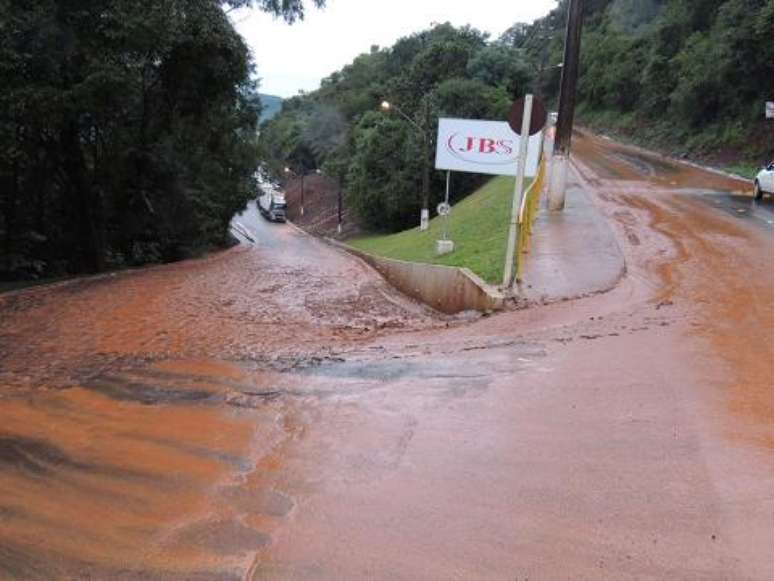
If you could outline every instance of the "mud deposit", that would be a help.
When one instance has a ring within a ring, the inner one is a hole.
[[[771,231],[706,204],[706,191],[739,197],[744,185],[592,137],[579,137],[572,189],[584,188],[614,228],[627,262],[627,274],[613,292],[481,319],[449,320],[401,297],[359,262],[284,226],[262,222],[253,208],[237,219],[253,240],[227,253],[202,260],[0,296],[0,579],[492,579],[774,579],[774,365],[772,355],[774,276]]]

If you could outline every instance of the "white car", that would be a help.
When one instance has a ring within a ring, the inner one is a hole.
[[[761,170],[757,175],[754,181],[754,199],[759,200],[763,198],[764,193],[774,194],[774,160],[769,165]]]

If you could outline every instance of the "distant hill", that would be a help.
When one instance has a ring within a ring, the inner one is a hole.
[[[270,119],[279,113],[282,107],[283,99],[277,96],[263,94],[259,94],[263,108],[260,120],[261,123]]]

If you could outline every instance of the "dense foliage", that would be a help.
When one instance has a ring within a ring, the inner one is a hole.
[[[297,173],[319,168],[346,183],[348,203],[354,206],[367,225],[378,230],[397,230],[417,223],[422,199],[422,177],[423,157],[432,162],[435,149],[434,140],[439,116],[494,119],[504,119],[514,96],[525,92],[535,74],[520,51],[499,42],[489,42],[487,35],[469,27],[455,28],[447,23],[399,40],[390,48],[373,47],[370,53],[360,55],[349,65],[323,80],[320,90],[285,101],[282,113],[262,128],[261,145],[269,169],[279,176],[287,164]],[[480,177],[455,175],[454,194],[468,194],[480,181]],[[433,170],[430,206],[434,208],[444,191],[444,176]],[[412,122],[407,121],[396,111],[380,111],[380,103],[385,99],[396,105]],[[429,147],[425,143],[422,133],[429,136]]]
[[[434,145],[425,149],[419,132],[395,112],[378,111],[382,98],[394,102],[418,125],[434,136],[438,115],[502,119],[510,100],[530,89],[555,106],[560,81],[568,0],[561,0],[552,12],[531,24],[516,23],[494,43],[477,30],[442,25],[402,39],[389,49],[375,47],[323,81],[320,90],[285,101],[283,112],[264,128],[261,145],[269,168],[279,175],[286,164],[297,173],[320,168],[344,180],[350,201],[370,228],[392,231],[414,225],[420,204],[423,155],[431,158]],[[774,99],[774,0],[586,0],[578,115],[582,122],[606,129],[620,130],[650,146],[674,149],[682,153],[725,157],[720,161],[759,160],[774,155],[774,122],[763,120],[764,101]],[[456,176],[455,193],[464,195],[474,189],[476,177]],[[443,176],[433,171],[431,209],[443,193]]]
[[[224,244],[230,219],[254,193],[253,175],[258,164],[256,128],[260,107],[254,83],[250,80],[253,67],[248,49],[229,21],[226,11],[254,3],[243,0],[0,0],[0,277],[15,278],[59,275],[155,261],[174,260],[204,246]],[[291,21],[303,16],[303,0],[259,0],[255,4]]]
[[[587,0],[579,89],[581,120],[624,131],[651,145],[671,146],[687,153],[712,154],[723,153],[758,160],[774,154],[774,122],[764,120],[764,102],[774,98],[774,0]],[[529,26],[516,27],[511,34],[514,46],[526,48],[533,57],[561,60],[567,1],[563,0],[549,16]]]

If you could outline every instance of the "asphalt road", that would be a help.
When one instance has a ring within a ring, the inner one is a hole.
[[[264,223],[252,209],[237,219],[254,242],[203,260],[0,296],[0,577],[24,579],[494,579],[773,579],[774,530],[774,362],[770,338],[774,325],[773,241],[767,224],[718,207],[700,192],[734,192],[744,185],[587,135],[575,140],[575,186],[584,188],[614,229],[627,261],[627,274],[613,291],[588,298],[473,320],[444,319],[399,296],[363,264],[286,226]]]
[[[699,192],[698,194],[708,203],[721,210],[741,220],[748,220],[753,224],[770,232],[774,233],[774,197],[766,196],[760,201],[753,201],[749,195],[734,194],[725,192]]]

